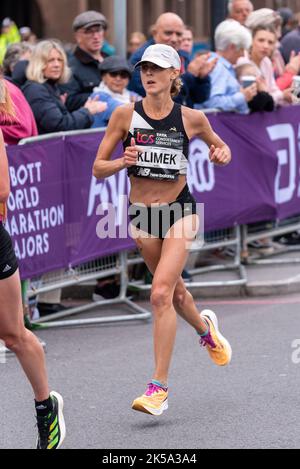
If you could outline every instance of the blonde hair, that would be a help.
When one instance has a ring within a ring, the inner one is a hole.
[[[7,125],[17,123],[17,119],[14,105],[9,93],[7,87],[3,78],[0,78],[0,124],[3,125]]]
[[[63,61],[63,71],[58,83],[62,84],[68,82],[71,76],[71,71],[67,64],[67,59],[66,54],[63,49],[61,45],[58,41],[54,40],[44,40],[37,44],[34,49],[31,57],[29,63],[26,74],[28,79],[36,82],[41,84],[46,82],[47,80],[44,75],[44,69],[46,68],[49,56],[52,49],[56,49],[62,57]]]
[[[180,77],[178,77],[173,81],[171,89],[171,96],[172,98],[176,98],[180,93],[183,85],[183,83]]]

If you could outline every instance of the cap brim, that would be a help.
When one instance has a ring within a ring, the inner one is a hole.
[[[92,21],[90,23],[78,26],[75,26],[74,29],[76,31],[80,29],[87,29],[94,26],[100,26],[104,29],[108,28],[107,27],[107,25],[102,21]]]
[[[102,74],[106,73],[115,72],[123,72],[123,71],[127,73],[131,78],[132,74],[132,70],[126,69],[128,68],[120,67],[113,67],[109,69],[103,68],[103,70],[100,66],[100,71]]]
[[[138,68],[139,67],[144,63],[150,62],[164,69],[172,68],[172,65],[171,65],[166,61],[162,59],[156,58],[148,58],[143,60],[142,60],[135,65],[134,69]]]

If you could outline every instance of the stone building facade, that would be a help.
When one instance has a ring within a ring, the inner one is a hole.
[[[109,40],[114,42],[114,0],[0,0],[0,20],[6,16],[11,16],[16,20],[19,26],[30,25],[40,37],[55,37],[67,42],[71,42],[73,37],[71,25],[74,17],[79,13],[88,9],[94,9],[102,12],[108,19],[110,23]],[[157,17],[165,11],[173,11],[179,14],[187,24],[193,26],[198,39],[208,38],[211,32],[210,27],[211,22],[210,13],[210,0],[127,0],[128,10],[127,24],[129,33],[138,30],[147,33]],[[275,8],[282,6],[289,6],[296,12],[300,12],[300,0],[252,0],[256,8],[266,7]]]

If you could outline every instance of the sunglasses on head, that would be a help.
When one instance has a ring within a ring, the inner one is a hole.
[[[126,71],[111,71],[113,72],[108,72],[111,77],[115,77],[114,78],[119,76],[120,77],[123,79],[131,78],[130,77],[130,76],[128,72]]]

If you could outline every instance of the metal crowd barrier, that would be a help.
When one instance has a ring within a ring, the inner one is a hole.
[[[214,250],[215,251],[220,250],[224,252],[226,258],[226,248],[228,252],[227,256],[228,262],[221,264],[204,267],[200,267],[188,270],[188,273],[193,277],[204,273],[220,271],[235,271],[238,273],[239,279],[233,280],[205,282],[195,281],[186,284],[189,288],[198,287],[207,287],[230,286],[242,286],[247,284],[247,276],[245,268],[241,262],[241,233],[239,225],[234,227],[234,228],[212,232],[205,235],[205,243],[203,247],[197,249],[197,246],[193,247],[191,252],[198,252],[200,257],[202,252]]]
[[[241,236],[240,227],[237,226],[231,229],[220,230],[206,234],[204,244],[197,241],[193,244],[190,251],[190,255],[200,258],[202,253],[209,251],[223,250],[227,248],[231,248],[227,263],[196,268],[186,270],[191,277],[195,277],[200,274],[219,271],[236,271],[240,278],[236,280],[212,281],[185,280],[186,288],[200,288],[226,286],[242,286],[247,284],[247,276],[245,268],[241,262]],[[149,291],[151,288],[151,284],[144,283],[141,281],[131,281],[128,286],[137,291]],[[143,264],[144,260],[137,252],[133,252],[128,258],[128,266]]]
[[[44,317],[33,323],[44,328],[64,327],[90,325],[123,321],[146,320],[151,318],[151,312],[137,305],[126,296],[128,287],[139,291],[147,291],[151,290],[151,284],[146,284],[141,281],[128,281],[128,271],[132,265],[144,264],[142,257],[136,252],[123,252],[114,256],[107,257],[73,268],[68,269],[57,275],[53,274],[52,278],[44,282],[39,279],[32,279],[27,294],[27,299],[42,293],[65,287],[78,285],[90,281],[116,275],[120,277],[120,293],[118,298],[89,303],[68,309],[61,312]],[[230,229],[217,231],[205,234],[205,241],[203,245],[196,241],[191,249],[191,256],[201,261],[201,255],[208,251],[226,250],[230,253],[224,263],[190,268],[187,273],[193,278],[186,281],[186,287],[191,288],[230,286],[243,286],[247,284],[247,275],[243,261],[247,264],[279,264],[300,262],[300,258],[286,259],[264,259],[247,259],[243,257],[249,242],[268,237],[274,237],[300,230],[300,217],[279,223],[273,223],[265,229],[252,231],[250,226],[236,226]],[[61,320],[78,314],[87,312],[98,307],[114,306],[119,305],[128,307],[133,313],[128,315],[110,315],[103,317],[98,316],[83,319]],[[99,128],[80,131],[62,132],[21,140],[20,145],[57,138],[63,138],[67,136],[97,133],[104,130]],[[222,271],[236,271],[239,278],[235,280],[213,281],[199,281],[195,277],[202,274]],[[284,252],[298,251],[300,246],[291,246],[272,254],[273,257]],[[219,110],[205,110],[206,113],[217,113]]]
[[[248,243],[266,238],[272,238],[283,235],[289,234],[293,232],[300,231],[300,214],[298,217],[294,217],[283,221],[278,221],[266,223],[250,225],[245,225],[241,227],[243,262],[249,265],[276,265],[295,264],[300,263],[300,257],[294,257],[282,259],[276,259],[276,257],[285,254],[300,251],[300,245],[288,246],[282,245],[279,250],[275,249],[271,254],[264,254],[263,259],[258,257],[248,257]]]
[[[120,277],[120,292],[117,298],[91,302],[71,308],[41,318],[33,322],[33,325],[38,324],[45,328],[50,328],[80,326],[129,321],[142,320],[147,320],[151,318],[151,313],[147,310],[134,303],[132,300],[127,297],[128,280],[127,263],[127,252],[121,252],[121,253],[90,262],[75,268],[68,269],[45,283],[39,279],[30,280],[27,295],[28,299],[39,294],[71,286],[75,286],[92,280],[96,280],[116,275]],[[60,321],[54,321],[60,319],[65,318],[90,311],[95,308],[117,306],[118,304],[131,310],[133,314],[115,315],[111,315],[100,317],[96,316],[91,318]]]
[[[107,323],[141,320],[147,320],[151,318],[151,313],[147,310],[139,306],[129,299],[126,294],[128,285],[127,266],[127,253],[123,252],[115,256],[106,257],[102,259],[93,261],[77,267],[68,269],[59,274],[54,274],[46,283],[40,279],[33,279],[29,281],[29,287],[26,292],[27,302],[32,297],[37,295],[43,293],[66,287],[78,285],[87,281],[96,280],[114,275],[120,276],[120,293],[117,298],[94,302],[91,302],[40,318],[41,319],[32,322],[33,326],[37,325],[41,328],[50,328],[92,325]],[[83,319],[78,319],[59,321],[56,320],[73,316],[81,313],[85,313],[99,307],[103,307],[118,306],[119,305],[123,306],[132,311],[132,314],[116,315],[111,315],[103,317],[94,317]],[[98,133],[105,130],[105,128],[96,128],[77,131],[60,132],[24,139],[19,142],[19,146],[35,142],[70,136]]]
[[[56,138],[61,138],[63,139],[68,136],[72,136],[90,134],[98,133],[106,130],[106,128],[92,128],[94,129],[75,130],[73,131],[61,132],[46,134],[33,137],[27,138],[22,139],[18,144],[19,145],[25,145],[25,144],[37,142],[50,140]]]

